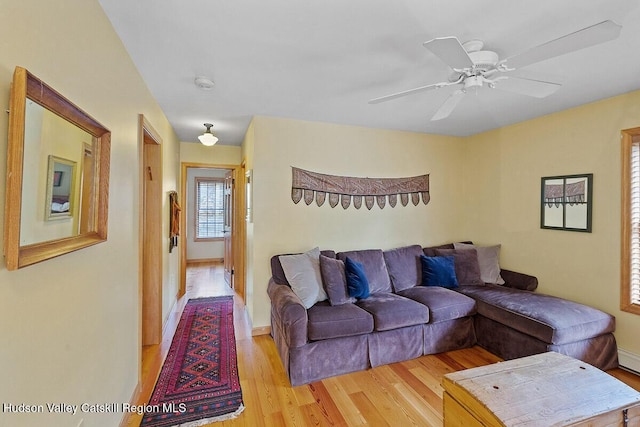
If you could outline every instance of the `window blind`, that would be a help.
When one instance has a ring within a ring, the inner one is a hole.
[[[196,239],[221,238],[224,234],[224,186],[223,181],[208,179],[196,179],[196,210],[195,233]]]
[[[631,173],[630,192],[630,230],[631,234],[630,239],[631,243],[630,252],[630,288],[630,299],[632,304],[640,304],[640,141],[634,140],[631,146],[631,165],[630,169]]]

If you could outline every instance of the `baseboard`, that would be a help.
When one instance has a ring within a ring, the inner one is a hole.
[[[271,331],[271,327],[269,326],[264,326],[262,327],[253,328],[252,331],[252,336],[266,335],[270,335]]]
[[[620,367],[633,371],[636,373],[640,373],[640,355],[635,354],[619,348],[618,350],[619,362]]]
[[[224,258],[205,258],[203,259],[189,259],[185,262],[188,264],[209,263],[224,263]]]
[[[173,313],[174,315],[174,310],[176,310],[178,302],[179,302],[180,298],[176,296],[170,309],[168,312],[167,316],[163,321],[162,333],[162,337],[164,337],[166,332],[166,328],[169,322],[168,323],[169,318]]]
[[[140,394],[141,392],[141,382],[139,382],[136,386],[132,395],[129,401],[130,405],[136,405]],[[127,412],[125,411],[119,425],[121,427],[125,427],[129,425],[129,420],[132,414],[131,412]]]

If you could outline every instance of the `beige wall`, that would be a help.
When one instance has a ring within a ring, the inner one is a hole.
[[[270,321],[269,305],[265,290],[270,276],[269,260],[271,256],[281,253],[307,250],[319,245],[323,249],[346,250],[368,248],[386,249],[411,244],[438,243],[464,237],[460,222],[463,217],[463,155],[465,146],[462,139],[405,132],[379,130],[256,116],[253,121],[251,131],[254,186],[254,222],[252,230],[248,232],[253,271],[251,282],[253,306],[250,310],[255,327],[268,326]],[[313,204],[308,206],[302,201],[296,205],[291,198],[291,166],[329,174],[370,177],[402,177],[431,173],[431,202],[427,205],[386,207],[382,210],[375,205],[369,212],[364,206],[358,210],[352,206],[345,210],[340,206],[332,209],[327,202],[321,208]]]
[[[101,244],[15,271],[9,272],[0,260],[0,338],[0,402],[18,404],[129,402],[137,383],[139,368],[138,250],[139,179],[138,114],[143,113],[163,139],[163,189],[165,193],[176,188],[179,160],[178,140],[164,115],[152,97],[96,0],[71,0],[60,3],[24,0],[2,2],[0,17],[0,51],[0,112],[8,109],[9,89],[15,65],[25,67],[97,119],[112,132],[108,241]],[[84,418],[84,426],[117,426],[122,417],[121,413],[61,415],[48,414],[45,407],[45,414],[0,414],[0,426],[75,426]],[[163,313],[167,313],[177,293],[177,252],[168,255],[168,233],[163,239]],[[4,222],[4,202],[7,142],[7,115],[3,113],[0,119],[0,222]],[[164,230],[168,230],[168,207],[165,199],[163,210]]]
[[[461,139],[262,117],[255,117],[245,139],[244,156],[251,160],[254,171],[254,224],[248,228],[248,308],[256,327],[269,325],[269,305],[263,298],[270,272],[268,259],[274,254],[306,250],[316,245],[339,250],[376,247],[387,248],[415,243],[428,244],[469,238],[481,244],[502,243],[502,266],[538,276],[540,282],[539,291],[592,305],[615,315],[617,319],[617,337],[624,363],[640,363],[640,343],[636,337],[640,324],[640,317],[620,311],[620,130],[640,125],[640,92],[634,92],[479,135]],[[290,200],[291,166],[340,175],[367,176],[405,176],[427,172],[431,174],[431,202],[428,206],[362,209],[296,204]],[[593,233],[583,233],[540,229],[540,177],[580,173],[594,173]]]
[[[619,311],[620,289],[620,255],[621,155],[620,130],[640,126],[640,91],[627,94],[471,137],[466,139],[465,162],[469,173],[466,179],[467,219],[466,236],[480,243],[503,243],[501,259],[504,267],[536,275],[539,279],[539,291],[567,298],[601,308],[617,317],[616,337],[620,348],[636,355],[640,362],[640,317]],[[593,202],[593,233],[585,233],[540,229],[540,198],[541,176],[594,173]]]
[[[198,163],[218,165],[240,165],[242,157],[242,148],[237,146],[217,145],[207,147],[200,143],[186,142],[180,142],[180,161],[183,163]]]

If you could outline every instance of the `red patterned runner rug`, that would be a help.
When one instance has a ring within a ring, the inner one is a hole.
[[[190,299],[185,307],[168,353],[140,426],[149,427],[167,427],[171,426],[194,427],[237,417],[244,409],[237,367],[237,359],[233,321],[233,296]]]

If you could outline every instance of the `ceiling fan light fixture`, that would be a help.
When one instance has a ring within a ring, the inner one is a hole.
[[[499,74],[510,72],[520,68],[618,38],[623,27],[613,21],[607,20],[528,49],[521,53],[501,60],[496,51],[484,50],[483,40],[470,40],[462,44],[457,37],[453,36],[435,38],[422,44],[453,71],[449,74],[448,81],[418,87],[371,99],[369,104],[375,104],[426,91],[456,85],[462,86],[451,95],[432,117],[432,121],[444,119],[449,116],[466,92],[476,92],[486,84],[488,87],[537,98],[543,98],[551,95],[560,88],[561,84],[557,83]]]
[[[482,87],[485,80],[482,76],[468,76],[464,81],[464,88],[465,90],[469,89],[473,87]]]
[[[213,146],[218,140],[218,138],[212,133],[211,128],[214,124],[206,123],[204,125],[206,128],[205,132],[202,135],[198,136],[199,141],[204,145],[207,146]]]

